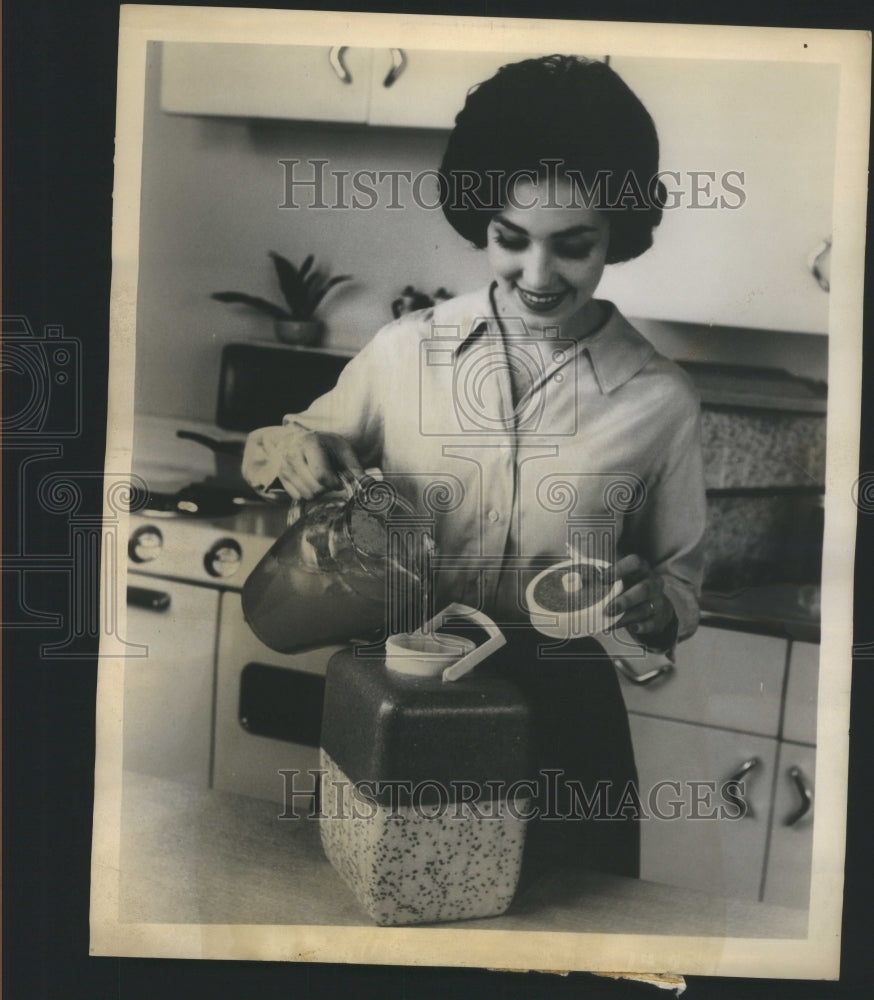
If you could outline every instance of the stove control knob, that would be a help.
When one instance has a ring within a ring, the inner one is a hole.
[[[131,560],[139,564],[150,562],[158,558],[162,551],[164,539],[160,530],[156,527],[150,525],[137,529],[131,536],[128,547],[128,553]]]
[[[225,538],[219,540],[209,549],[204,558],[204,563],[206,570],[211,576],[219,578],[228,578],[234,575],[239,568],[242,560],[242,551],[240,545],[233,539]]]

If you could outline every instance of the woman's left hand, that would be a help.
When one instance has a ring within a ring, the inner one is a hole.
[[[624,590],[606,610],[609,615],[622,615],[613,625],[627,628],[630,633],[645,642],[649,635],[662,637],[676,621],[676,613],[673,605],[664,592],[663,578],[653,571],[647,562],[639,556],[632,554],[621,558],[614,566],[614,574],[623,580]]]

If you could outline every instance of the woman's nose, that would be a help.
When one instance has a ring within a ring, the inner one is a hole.
[[[547,249],[535,246],[531,246],[524,262],[523,275],[524,284],[529,290],[534,291],[549,288],[553,277],[553,264],[551,255]]]

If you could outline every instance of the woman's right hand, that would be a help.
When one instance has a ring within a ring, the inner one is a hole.
[[[287,426],[270,426],[253,431],[247,439],[242,460],[242,471],[245,478],[256,491],[263,492],[278,479],[294,501],[308,500],[323,492],[342,488],[341,472],[346,471],[356,480],[365,473],[350,443],[339,434],[310,431],[297,425]]]

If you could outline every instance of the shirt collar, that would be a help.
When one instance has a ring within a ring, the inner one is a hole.
[[[605,302],[610,311],[607,321],[594,333],[580,342],[581,349],[587,352],[599,387],[604,394],[608,394],[626,383],[643,368],[656,353],[653,347],[621,314],[612,302]]]
[[[631,380],[655,354],[654,348],[621,314],[612,302],[604,302],[609,309],[608,318],[598,330],[578,342],[578,350],[587,353],[599,387],[605,395]],[[474,291],[442,302],[434,307],[432,323],[440,337],[458,337],[458,343],[453,352],[456,358],[492,326],[499,330],[493,312],[490,296],[490,284]]]
[[[432,332],[441,338],[457,338],[458,342],[453,351],[454,356],[458,356],[486,330],[493,324],[497,327],[491,304],[490,293],[491,284],[471,292],[442,301],[434,306],[432,316]]]

